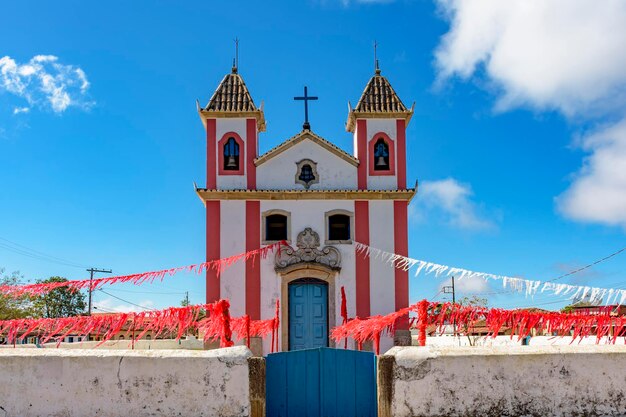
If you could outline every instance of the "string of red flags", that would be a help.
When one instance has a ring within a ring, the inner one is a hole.
[[[0,293],[4,295],[15,297],[27,295],[32,296],[45,294],[57,288],[66,287],[76,290],[89,289],[96,290],[108,285],[119,283],[131,283],[137,285],[157,281],[161,281],[167,276],[172,276],[181,272],[193,272],[200,274],[208,270],[212,270],[216,271],[218,275],[223,271],[241,260],[254,260],[257,258],[264,258],[281,245],[285,244],[285,242],[279,242],[264,247],[229,257],[196,264],[160,270],[117,276],[108,277],[93,279],[76,280],[61,282],[38,283],[22,285],[4,285],[0,286]]]
[[[495,274],[473,271],[465,269],[407,257],[389,252],[355,241],[356,252],[362,255],[382,261],[405,271],[414,270],[417,277],[420,273],[433,274],[437,277],[454,277],[458,279],[464,279],[475,278],[500,281],[503,287],[518,292],[523,292],[527,296],[548,292],[560,296],[566,296],[570,298],[579,298],[604,299],[607,305],[616,303],[623,304],[626,300],[626,289],[594,287],[525,279]]]
[[[56,340],[57,346],[68,336],[86,337],[91,335],[102,338],[98,346],[121,334],[132,343],[143,338],[149,331],[153,339],[161,336],[178,340],[186,334],[194,333],[200,335],[204,341],[219,341],[220,347],[228,347],[233,345],[235,340],[247,339],[248,343],[251,337],[265,337],[271,334],[277,338],[279,323],[277,317],[267,320],[250,320],[247,316],[234,318],[230,317],[228,300],[220,300],[213,303],[169,308],[162,310],[66,317],[62,318],[37,318],[6,320],[0,322],[0,334],[6,335],[9,344],[13,344],[18,340],[23,340],[30,336],[36,336],[41,344]]]
[[[532,330],[562,337],[572,337],[572,342],[595,335],[597,344],[606,336],[610,336],[609,342],[614,344],[618,336],[626,336],[626,316],[613,316],[607,312],[598,314],[578,313],[543,312],[519,309],[513,310],[447,303],[431,302],[423,300],[408,307],[384,316],[373,316],[366,319],[354,318],[343,324],[332,329],[331,336],[337,343],[348,337],[354,339],[359,347],[366,341],[373,341],[376,354],[378,354],[380,338],[384,333],[392,334],[399,319],[412,313],[416,315],[410,319],[410,327],[418,329],[418,343],[423,346],[426,342],[426,331],[428,327],[434,328],[435,333],[443,334],[450,324],[454,323],[459,335],[472,334],[478,325],[487,329],[489,337],[495,337],[505,328],[509,330],[511,339],[516,335],[519,341],[530,334]]]

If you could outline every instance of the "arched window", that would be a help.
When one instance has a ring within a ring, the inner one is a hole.
[[[223,159],[224,166],[223,167],[224,170],[228,170],[239,171],[239,146],[236,141],[233,137],[229,137],[224,145],[223,154],[224,158]]]
[[[296,184],[302,184],[307,190],[313,184],[319,183],[319,177],[317,171],[317,164],[313,161],[309,159],[303,159],[295,163],[297,167],[296,171],[295,180]]]
[[[390,169],[389,154],[389,147],[383,138],[379,138],[374,146],[374,171],[387,171]]]
[[[302,166],[299,178],[302,181],[308,183],[314,180],[315,178],[312,168],[309,164],[306,164]]]
[[[351,231],[350,229],[351,219],[350,215],[346,214],[332,214],[327,216],[328,238],[329,241],[342,242],[351,241]]]
[[[288,228],[288,220],[287,216],[280,214],[272,214],[265,217],[265,241],[278,241],[287,240]]]

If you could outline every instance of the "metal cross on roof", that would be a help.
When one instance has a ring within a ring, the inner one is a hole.
[[[318,100],[318,97],[314,96],[308,96],[308,90],[306,86],[304,88],[304,96],[300,97],[294,97],[294,100],[300,100],[304,101],[305,117],[305,121],[303,125],[303,129],[306,130],[310,130],[310,125],[308,119],[308,101],[313,100]]]

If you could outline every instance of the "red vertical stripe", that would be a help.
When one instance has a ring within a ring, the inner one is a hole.
[[[246,124],[246,164],[247,186],[248,189],[256,189],[256,167],[254,164],[254,160],[257,156],[258,147],[257,142],[256,119],[247,119]]]
[[[206,261],[220,259],[220,201],[206,201]],[[206,302],[210,303],[220,299],[220,278],[216,271],[212,269],[208,269],[206,273]]]
[[[397,172],[396,170],[397,178],[397,185],[398,189],[406,189],[406,121],[403,119],[397,119],[397,125],[396,134],[397,136],[396,140],[397,144],[396,148],[397,164]]]
[[[370,258],[358,254],[356,257],[356,313],[358,317],[364,318],[370,316]],[[355,238],[357,242],[369,245],[369,201],[355,201]]]
[[[261,298],[261,285],[260,258],[255,259],[247,259],[246,264],[245,288],[246,294],[246,312],[252,320],[261,320],[260,308]],[[246,251],[249,251],[260,248],[260,201],[246,201]]]
[[[206,119],[207,143],[207,176],[206,189],[216,189],[216,172],[217,168],[216,149],[216,119]]]
[[[394,253],[407,257],[408,255],[408,223],[407,219],[408,201],[394,201]],[[395,309],[396,311],[409,306],[409,295],[408,272],[395,267]],[[408,329],[408,322],[405,316],[404,320],[399,321],[397,328],[405,330]]]
[[[358,167],[358,189],[367,189],[367,172],[368,167],[367,142],[367,127],[366,120],[360,118],[357,122],[357,157],[360,163]]]

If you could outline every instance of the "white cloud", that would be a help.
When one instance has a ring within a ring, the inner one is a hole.
[[[481,205],[472,200],[473,192],[470,185],[460,183],[456,180],[452,178],[433,181],[424,181],[420,183],[417,201],[411,210],[411,215],[413,219],[422,219],[427,217],[431,220],[436,217],[442,217],[444,221],[454,227],[471,230],[490,229],[496,227],[493,222],[485,218],[481,213],[483,211]]]
[[[104,299],[93,302],[94,311],[102,313],[117,312],[139,312],[146,311],[145,309],[129,304],[122,303],[112,298],[104,298]],[[154,302],[150,300],[145,300],[136,303],[139,305],[146,308],[151,308],[154,306]]]
[[[626,114],[626,2],[619,0],[596,1],[590,0],[547,0],[539,1],[517,0],[437,0],[444,17],[450,22],[450,30],[443,37],[435,53],[439,83],[454,76],[466,80],[472,77],[484,78],[497,94],[496,110],[503,111],[516,107],[527,107],[537,110],[555,110],[581,125],[605,124],[579,143],[589,155],[567,191],[557,199],[558,207],[562,213],[576,220],[626,226]],[[607,121],[624,120],[608,126]]]
[[[586,158],[581,169],[570,188],[557,198],[557,205],[560,211],[570,218],[583,221],[589,221],[621,226],[626,230],[626,118],[618,123],[595,132],[582,140],[583,149],[593,152]]]
[[[28,107],[15,107],[13,111],[13,114],[28,113],[30,110],[30,108]]]
[[[25,113],[33,107],[49,108],[56,113],[61,113],[71,106],[83,109],[89,109],[94,103],[88,99],[89,82],[84,71],[80,68],[71,65],[61,64],[56,56],[48,55],[37,55],[24,64],[20,64],[8,56],[0,57],[0,91],[4,91],[14,95],[26,101],[29,106],[19,106],[14,108],[14,114]]]
[[[476,294],[488,292],[491,290],[486,280],[481,278],[473,277],[468,277],[461,279],[455,279],[455,292],[462,294]],[[439,289],[442,290],[444,286],[450,286],[451,282],[448,280],[443,282],[439,285]]]

